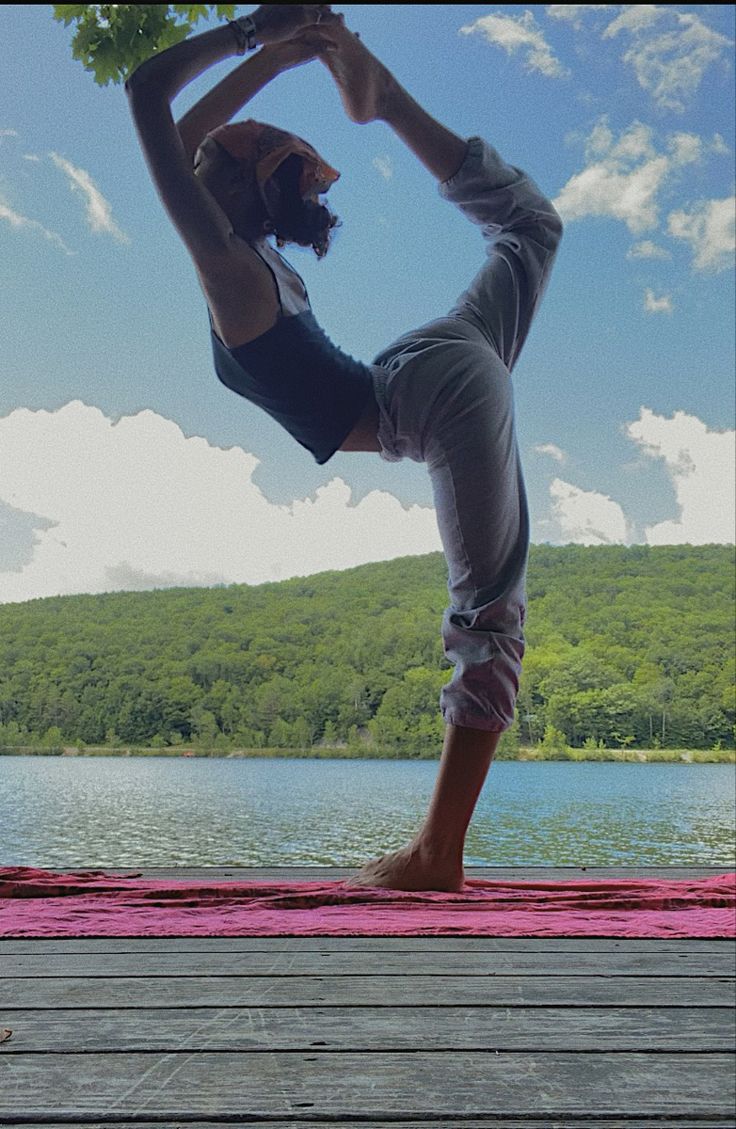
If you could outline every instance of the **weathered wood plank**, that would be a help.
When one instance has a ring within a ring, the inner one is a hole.
[[[678,953],[670,957],[664,954],[620,951],[607,954],[604,962],[599,954],[587,953],[562,954],[541,952],[525,953],[440,953],[430,950],[418,962],[416,953],[379,952],[345,953],[308,952],[231,954],[221,953],[180,955],[168,953],[105,955],[28,954],[3,957],[0,969],[2,978],[29,977],[94,977],[271,975],[295,976],[304,975],[412,975],[420,972],[425,975],[468,976],[544,975],[589,976],[603,973],[607,976],[732,976],[735,970],[732,952],[697,954]]]
[[[220,1118],[307,1116],[351,1120],[368,1113],[378,1120],[473,1116],[486,1118],[596,1114],[600,1118],[660,1116],[664,1108],[670,1115],[710,1118],[731,1116],[736,1101],[733,1055],[588,1053],[581,1070],[581,1055],[556,1053],[530,1054],[515,1053],[313,1054],[293,1053],[251,1054],[182,1052],[175,1054],[0,1056],[0,1115],[6,1118],[48,1116],[63,1120],[85,1117],[177,1119],[211,1116],[214,1108]]]
[[[586,953],[601,954],[619,952],[659,953],[669,956],[679,953],[696,954],[731,952],[736,954],[736,941],[722,938],[704,939],[557,938],[502,938],[463,936],[382,937],[334,937],[302,937],[112,938],[98,938],[0,939],[0,960],[15,954],[160,953],[200,953],[351,952],[448,953],[501,952]]]
[[[722,1118],[695,1121],[687,1114],[684,1120],[679,1117],[660,1119],[627,1119],[624,1127],[620,1119],[580,1120],[577,1116],[574,1122],[535,1116],[526,1117],[522,1128],[517,1118],[455,1120],[444,1123],[440,1129],[732,1129]],[[269,1118],[268,1122],[249,1123],[230,1121],[204,1122],[197,1118],[196,1122],[183,1122],[178,1116],[174,1122],[166,1125],[165,1129],[183,1129],[192,1124],[198,1129],[265,1129],[296,1129],[335,1129],[335,1120],[274,1121]],[[1,1122],[6,1129],[131,1129],[131,1122],[94,1121],[96,1122],[24,1122]],[[437,1120],[408,1121],[392,1119],[388,1121],[361,1120],[353,1123],[361,1129],[437,1129]],[[135,1129],[163,1129],[160,1122],[136,1122]]]
[[[448,1007],[321,1008],[205,1008],[37,1010],[23,1009],[0,1013],[0,1025],[12,1029],[12,1037],[0,1045],[0,1054],[85,1052],[163,1052],[187,1048],[211,1051],[300,1050],[335,1051],[465,1050],[570,1051],[654,1051],[729,1052],[736,1046],[736,1015],[731,1008],[618,1008]]]
[[[96,978],[19,978],[0,981],[0,1008],[148,1007],[257,1006],[372,1006],[448,1004],[468,1006],[659,1006],[734,1006],[734,982],[725,978],[608,977],[604,974],[597,976],[431,976],[421,975],[391,977],[369,976],[272,976]]]
[[[0,1095],[11,1085],[43,1104],[0,1105],[0,1124],[51,1129],[84,1124],[87,1129],[161,1129],[196,1124],[199,1129],[268,1123],[271,1129],[304,1129],[357,1121],[365,1129],[520,1129],[659,1129],[733,1129],[733,1055],[735,1015],[732,1007],[735,942],[721,940],[312,937],[308,938],[179,938],[0,940],[0,999],[11,1006],[0,1014],[0,1026],[14,1029],[11,1039],[0,1045]],[[567,868],[465,868],[468,876],[520,881],[651,876],[671,878],[721,873],[730,868]],[[143,873],[181,879],[338,880],[356,868],[163,868]]]

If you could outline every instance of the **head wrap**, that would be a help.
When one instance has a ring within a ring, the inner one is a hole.
[[[291,155],[302,157],[302,170],[300,176],[299,189],[302,196],[326,192],[341,174],[333,168],[305,141],[296,135],[267,124],[250,119],[217,127],[208,134],[233,157],[252,171],[257,187],[266,207],[270,211],[270,194],[266,187],[268,181],[284,161]]]

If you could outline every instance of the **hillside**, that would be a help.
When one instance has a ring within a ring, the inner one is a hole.
[[[217,747],[304,747],[319,742],[363,742],[415,756],[442,738],[437,693],[449,676],[438,629],[446,600],[445,563],[439,552],[255,587],[245,585],[51,598],[0,607],[0,746],[43,743],[159,745],[195,742]],[[571,547],[532,546],[528,577],[527,652],[516,723],[504,745],[560,739],[576,747],[595,741],[615,746],[701,748],[734,746],[734,551],[729,546]]]

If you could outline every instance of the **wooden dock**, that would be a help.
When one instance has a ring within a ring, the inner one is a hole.
[[[733,940],[684,940],[428,938],[316,938],[0,940],[0,1029],[11,1028],[13,1036],[0,1043],[0,1125],[58,1129],[71,1126],[150,1129],[249,1127],[284,1129],[360,1126],[364,1129],[678,1129],[732,1129],[736,1123],[734,1084],[736,950]],[[725,868],[568,869],[466,868],[467,877],[561,880],[580,877],[703,876]],[[280,867],[268,869],[146,869],[146,876],[296,880],[341,879],[353,870]]]

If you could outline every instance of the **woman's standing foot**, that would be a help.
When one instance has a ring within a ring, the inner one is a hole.
[[[345,880],[344,885],[350,887],[382,887],[391,889],[411,891],[430,890],[448,892],[460,892],[464,884],[464,873],[461,859],[444,857],[433,852],[416,839],[407,846],[396,852],[387,854],[364,865],[353,878]]]

